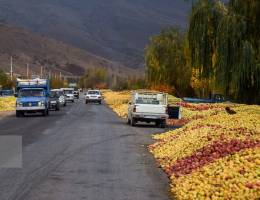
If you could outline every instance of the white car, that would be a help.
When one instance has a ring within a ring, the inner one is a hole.
[[[85,100],[86,104],[90,103],[91,102],[95,102],[101,104],[102,102],[102,96],[100,91],[98,90],[88,90],[86,94],[85,95]]]
[[[74,93],[74,89],[72,88],[62,88],[63,92],[64,91],[66,102],[73,102],[73,104],[75,100],[73,99],[75,99],[74,95],[73,91]]]
[[[157,126],[164,128],[166,125],[166,121],[168,117],[169,117],[167,113],[168,103],[168,96],[166,93],[162,93],[145,91],[136,91],[132,93],[132,99],[128,107],[128,124],[135,126],[137,122],[145,122],[149,123],[151,122],[155,122]]]

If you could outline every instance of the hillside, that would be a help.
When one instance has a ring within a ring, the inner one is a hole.
[[[112,73],[118,74],[135,73],[134,71],[123,66],[100,57],[94,55],[83,50],[46,37],[29,32],[21,28],[18,28],[1,24],[0,27],[0,68],[10,71],[10,57],[13,56],[14,64],[14,72],[23,75],[26,73],[26,64],[29,63],[31,72],[35,74],[39,74],[42,65],[46,71],[51,71],[58,74],[61,72],[67,75],[83,75],[86,69],[96,67],[104,67],[109,69]]]
[[[75,1],[67,0],[46,0],[42,1],[24,0],[1,0],[0,5],[0,17],[3,21],[27,28],[31,30],[62,41],[84,49],[94,54],[109,59],[122,62],[134,68],[142,66],[143,60],[143,50],[151,36],[158,33],[162,28],[174,25],[184,28],[186,27],[190,1],[180,0],[108,0],[79,0]]]

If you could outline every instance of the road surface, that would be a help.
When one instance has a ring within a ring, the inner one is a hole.
[[[152,127],[131,127],[127,125],[124,120],[120,119],[108,108],[104,105],[91,104],[85,105],[81,99],[77,103],[69,105],[60,112],[51,112],[50,117],[35,117],[16,118],[12,115],[0,120],[0,135],[23,135],[23,169],[0,169],[0,200],[95,200],[164,200],[169,199],[168,186],[168,182],[167,178],[161,170],[157,168],[154,160],[152,156],[147,150],[147,145],[152,143],[151,134],[163,131]]]

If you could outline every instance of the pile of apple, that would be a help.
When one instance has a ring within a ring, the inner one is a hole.
[[[158,141],[150,147],[150,151],[153,153],[159,164],[169,176],[172,182],[171,186],[171,190],[177,199],[257,199],[260,195],[260,184],[259,180],[260,176],[260,116],[260,106],[239,105],[237,104],[232,105],[232,109],[238,113],[234,115],[230,115],[226,113],[224,104],[215,104],[209,108],[206,104],[204,110],[202,105],[190,105],[184,108],[191,116],[198,112],[204,117],[196,119],[192,119],[183,127],[166,133],[153,136]]]
[[[0,111],[10,111],[15,110],[15,108],[16,98],[14,97],[4,97],[0,98]]]
[[[250,200],[259,199],[260,193],[260,183],[259,179],[260,163],[260,148],[253,148],[251,149],[246,149],[239,152],[219,159],[214,162],[199,169],[190,174],[177,178],[173,176],[171,178],[172,184],[171,191],[176,195],[177,199],[246,199]]]
[[[130,100],[131,96],[131,92],[129,91],[116,92],[114,91],[109,90],[109,91],[104,92],[103,95],[107,104],[111,107],[112,110],[120,116],[120,117],[125,118],[127,117],[127,113],[128,103]]]
[[[178,160],[170,167],[167,171],[169,175],[174,175],[175,177],[179,177],[182,175],[189,174],[193,171],[206,165],[226,156],[233,154],[242,150],[245,149],[260,147],[260,140],[251,140],[249,139],[244,141],[236,139],[233,139],[229,141],[217,140],[219,141],[214,141],[213,144],[204,147],[198,150],[191,155]]]

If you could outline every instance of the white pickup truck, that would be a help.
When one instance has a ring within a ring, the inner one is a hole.
[[[130,102],[129,101],[128,112],[128,124],[135,126],[137,122],[145,122],[149,123],[151,122],[155,122],[158,127],[164,128],[166,125],[166,119],[169,117],[167,113],[168,97],[167,93],[163,93],[144,91],[136,91],[132,93],[132,98]]]

